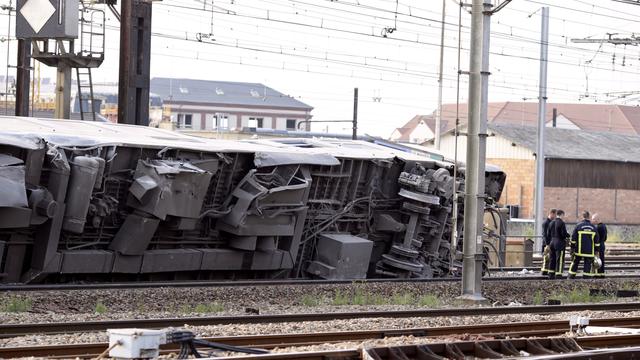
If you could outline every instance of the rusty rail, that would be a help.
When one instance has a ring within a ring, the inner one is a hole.
[[[235,346],[256,347],[270,349],[277,347],[295,347],[316,345],[326,343],[335,343],[351,341],[360,341],[402,336],[427,337],[435,338],[463,334],[474,334],[492,337],[543,337],[560,335],[567,331],[568,321],[539,321],[537,322],[486,324],[429,328],[395,329],[339,332],[240,336],[207,338],[206,340]],[[0,348],[0,358],[33,357],[92,357],[103,352],[109,345],[105,343],[91,344],[63,345],[26,347]],[[640,318],[616,318],[612,319],[592,319],[591,324],[597,326],[640,327]],[[178,349],[175,344],[169,344],[162,347],[164,351],[174,351]],[[604,340],[596,339],[592,346],[603,346]],[[636,340],[640,339],[639,335]]]

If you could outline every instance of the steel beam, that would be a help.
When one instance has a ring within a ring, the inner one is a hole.
[[[31,40],[18,39],[18,55],[17,70],[16,93],[15,116],[29,116],[29,106],[30,84],[30,74],[31,52]]]
[[[71,97],[70,93],[71,89],[71,68],[63,62],[60,62],[57,68],[55,109],[54,118],[61,119],[70,119],[70,109]]]
[[[148,126],[149,122],[150,61],[151,51],[151,30],[152,8],[151,1],[144,0],[121,1],[120,60],[118,107],[118,123]]]

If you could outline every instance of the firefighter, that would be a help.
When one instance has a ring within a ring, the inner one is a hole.
[[[542,264],[541,273],[543,276],[548,275],[549,265],[549,258],[550,250],[549,246],[551,241],[551,239],[548,233],[549,226],[551,222],[555,219],[557,210],[555,209],[550,209],[547,219],[543,222],[542,227],[542,234],[543,238],[542,249],[543,260]]]
[[[590,218],[590,213],[587,211],[583,211],[582,216],[583,220],[576,225],[571,237],[571,249],[572,259],[569,271],[569,278],[575,278],[581,260],[584,260],[583,271],[583,276],[590,277],[594,275],[592,269],[592,264],[594,256],[598,253],[599,245],[599,238],[596,226],[591,223]]]
[[[564,210],[557,210],[556,217],[549,225],[548,231],[551,241],[549,246],[550,250],[549,256],[550,258],[548,272],[549,278],[553,279],[562,277],[564,266],[564,261],[566,242],[569,237],[565,224],[563,220],[564,214]]]
[[[592,215],[592,222],[596,227],[599,239],[599,257],[601,261],[601,265],[596,271],[595,275],[599,277],[605,277],[605,243],[607,239],[607,228],[605,224],[603,224],[598,213]]]

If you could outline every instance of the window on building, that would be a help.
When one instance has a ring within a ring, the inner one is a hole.
[[[251,117],[250,116],[248,126],[249,124],[249,128],[263,128],[264,118],[257,118]]]
[[[216,114],[215,119],[215,127],[219,129],[227,129],[229,128],[229,124],[228,115],[226,114]]]
[[[180,129],[192,129],[193,127],[192,118],[193,120],[193,115],[191,114],[178,114],[177,117],[177,127]]]
[[[286,122],[286,129],[289,130],[297,130],[297,120],[295,119],[287,119]]]

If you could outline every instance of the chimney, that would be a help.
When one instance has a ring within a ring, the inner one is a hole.
[[[553,128],[556,128],[557,126],[557,108],[553,108],[552,125]]]

